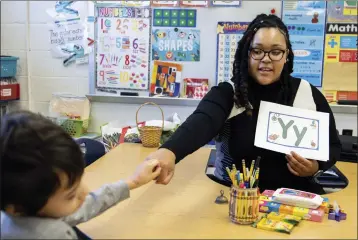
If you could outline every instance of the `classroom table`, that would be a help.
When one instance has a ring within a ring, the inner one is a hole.
[[[220,194],[220,190],[224,190],[225,196],[229,198],[229,189],[212,181],[206,176],[205,171],[210,149],[202,148],[176,165],[174,178],[167,186],[150,183],[140,188],[131,191],[131,197],[115,206],[96,218],[79,226],[80,229],[94,239],[145,238],[161,239],[165,238],[186,239],[210,238],[215,239],[256,238],[261,239],[276,238],[336,239],[357,239],[357,164],[353,163],[338,162],[336,166],[342,171],[349,180],[348,187],[338,192],[327,195],[331,202],[336,200],[347,213],[347,220],[339,222],[328,220],[327,214],[322,223],[303,221],[293,231],[290,235],[257,229],[250,226],[237,225],[230,222],[228,215],[228,205],[219,205],[214,203],[216,197]],[[122,144],[85,169],[84,181],[91,189],[95,189],[106,183],[113,182],[128,177],[153,149],[143,147],[139,144]]]

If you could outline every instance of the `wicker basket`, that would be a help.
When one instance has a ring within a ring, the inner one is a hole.
[[[147,102],[140,106],[136,113],[136,122],[142,144],[145,147],[157,147],[159,146],[164,126],[164,115],[163,111],[160,107],[160,106],[152,102]],[[152,126],[143,126],[139,127],[138,116],[139,110],[146,105],[152,105],[156,106],[160,109],[162,117],[162,127]]]

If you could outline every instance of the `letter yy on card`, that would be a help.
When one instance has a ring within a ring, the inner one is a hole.
[[[329,161],[329,114],[305,109],[290,107],[278,104],[262,101],[261,101],[255,136],[255,146],[270,150],[287,154],[293,151],[305,158],[323,161]]]

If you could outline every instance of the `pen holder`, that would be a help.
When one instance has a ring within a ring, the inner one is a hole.
[[[230,220],[235,223],[240,224],[251,224],[258,219],[259,209],[259,193],[258,188],[243,189],[235,186],[232,186],[230,190],[229,213]]]

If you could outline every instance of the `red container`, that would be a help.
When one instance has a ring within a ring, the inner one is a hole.
[[[20,86],[18,83],[16,84],[0,85],[0,101],[18,100],[20,99]]]

